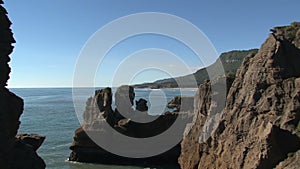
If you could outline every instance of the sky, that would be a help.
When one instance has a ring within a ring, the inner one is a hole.
[[[259,48],[267,37],[271,28],[275,26],[287,25],[295,21],[300,21],[299,8],[300,0],[260,0],[244,1],[232,0],[222,1],[213,0],[209,1],[191,0],[72,0],[51,1],[47,0],[6,1],[4,5],[8,12],[10,19],[13,23],[12,28],[16,42],[10,65],[12,69],[8,87],[72,87],[77,67],[77,63],[88,43],[97,31],[119,18],[139,13],[150,12],[164,13],[181,18],[192,24],[204,34],[215,49],[217,55],[227,51]],[[110,48],[106,54],[100,57],[102,62],[94,61],[97,65],[97,69],[90,71],[92,75],[81,74],[93,77],[95,86],[105,86],[120,85],[128,82],[132,84],[152,81],[164,78],[183,75],[215,62],[215,57],[206,56],[209,60],[204,63],[190,47],[176,38],[155,34],[142,34],[123,39]],[[138,25],[113,28],[106,35],[109,39],[102,38],[102,43],[97,44],[97,50],[91,51],[97,53],[98,48],[105,46],[105,40],[112,40],[117,33],[135,29]],[[180,27],[169,27],[170,31],[177,30],[181,33],[189,33]],[[144,66],[147,68],[131,71],[136,67]],[[147,25],[146,20],[141,20],[141,25]],[[156,25],[164,24],[158,18]],[[86,70],[95,68],[86,64]],[[192,34],[190,41],[197,40]],[[131,72],[130,78],[124,76]],[[189,67],[188,71],[183,71],[185,67]]]

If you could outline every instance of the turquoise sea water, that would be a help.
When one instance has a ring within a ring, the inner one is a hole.
[[[106,165],[79,163],[73,163],[66,161],[70,153],[69,147],[73,140],[74,131],[80,126],[79,121],[75,112],[72,96],[72,88],[15,88],[10,90],[24,99],[25,106],[23,114],[21,117],[21,125],[18,133],[34,133],[47,136],[44,143],[37,152],[45,161],[47,165],[47,169],[141,169],[145,167],[128,166]],[[152,98],[152,104],[154,100],[160,100],[159,98],[155,98],[155,93],[157,97],[161,97],[163,92],[167,101],[171,100],[174,96],[179,95],[179,90],[177,89],[149,90],[151,89],[135,89],[136,99],[143,98],[149,101],[149,94]],[[195,92],[195,90],[184,90],[184,95],[192,96]],[[81,96],[84,101],[87,99],[87,96]],[[83,106],[81,110],[85,110]]]

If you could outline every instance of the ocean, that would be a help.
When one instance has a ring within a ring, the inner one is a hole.
[[[24,111],[21,117],[21,125],[18,133],[33,133],[46,136],[46,139],[42,146],[39,148],[38,153],[45,161],[48,169],[143,169],[143,167],[131,166],[105,165],[68,162],[67,160],[70,153],[69,147],[73,140],[74,131],[80,126],[79,121],[75,112],[72,95],[72,88],[14,88],[10,91],[23,98],[25,104]],[[173,97],[180,94],[180,89],[135,89],[136,97],[135,99],[143,98],[149,101],[149,95],[151,95],[150,99],[152,104],[156,105],[157,101],[164,100],[158,98],[164,95],[166,96],[166,102],[170,101]],[[193,96],[197,90],[194,89],[185,89],[181,91],[184,96]],[[83,102],[90,96],[82,96]],[[155,107],[151,112],[155,115]],[[80,109],[84,110],[84,106]],[[148,105],[150,110],[151,106]]]

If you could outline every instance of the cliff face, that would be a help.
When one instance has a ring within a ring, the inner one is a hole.
[[[250,55],[245,58],[227,95],[227,101],[221,117],[218,126],[207,140],[202,140],[203,133],[203,129],[206,119],[210,117],[211,110],[210,91],[208,83],[199,87],[199,93],[196,97],[198,101],[195,102],[195,111],[198,115],[193,126],[185,137],[182,143],[182,151],[179,161],[181,168],[185,169],[206,168],[251,168],[255,169],[272,168],[299,167],[299,153],[292,154],[300,149],[300,139],[296,134],[299,123],[300,115],[300,42],[300,23],[293,23],[291,26],[274,28],[271,34],[261,47],[256,55]]]
[[[9,91],[6,87],[7,82],[9,78],[10,68],[8,64],[10,60],[9,55],[12,53],[13,49],[12,43],[15,43],[12,32],[10,28],[11,24],[10,20],[8,19],[6,10],[0,5],[0,72],[0,169],[41,169],[45,168],[45,163],[35,152],[40,145],[43,141],[45,137],[34,135],[20,135],[16,137],[17,132],[19,128],[20,123],[19,119],[23,111],[23,100],[19,97]],[[1,0],[0,4],[3,4]]]

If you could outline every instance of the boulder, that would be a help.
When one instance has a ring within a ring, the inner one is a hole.
[[[141,100],[140,98],[137,102],[136,100],[136,110],[143,112],[148,111],[147,101],[146,100],[141,98]]]

